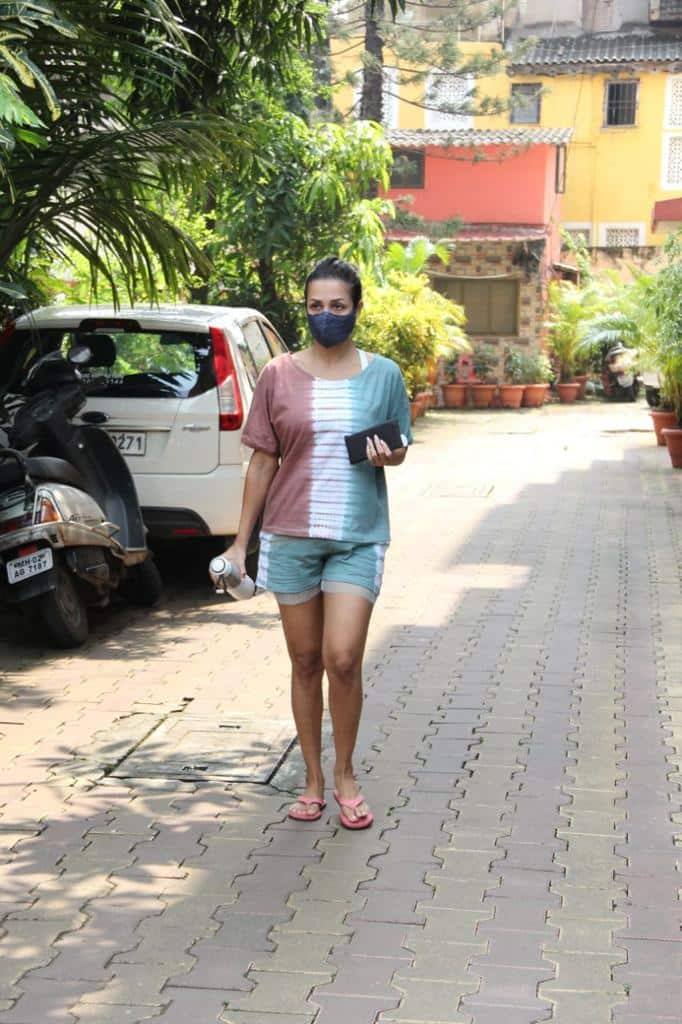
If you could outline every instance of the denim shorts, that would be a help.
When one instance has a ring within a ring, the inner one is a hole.
[[[374,604],[381,590],[386,544],[360,544],[313,538],[303,538],[261,533],[258,573],[256,584],[259,589],[272,591],[281,605],[304,603],[322,591],[358,594]]]

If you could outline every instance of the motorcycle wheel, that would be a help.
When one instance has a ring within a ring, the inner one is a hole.
[[[163,593],[163,582],[158,568],[152,558],[127,569],[125,578],[120,588],[121,595],[128,603],[137,607],[152,607],[158,603]]]
[[[60,648],[67,649],[81,646],[87,638],[89,629],[86,607],[73,576],[65,566],[58,564],[56,568],[56,588],[38,598],[37,610],[52,642]]]

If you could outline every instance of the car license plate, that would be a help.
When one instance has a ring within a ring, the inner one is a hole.
[[[109,431],[110,435],[121,453],[125,455],[136,456],[144,456],[146,452],[146,433],[142,432],[114,431]]]
[[[51,548],[43,548],[28,555],[9,561],[6,566],[9,584],[14,584],[47,571],[53,567],[53,553]]]

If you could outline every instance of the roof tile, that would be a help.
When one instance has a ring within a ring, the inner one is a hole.
[[[582,65],[626,65],[647,63],[662,64],[682,62],[682,38],[650,32],[637,34],[621,33],[597,34],[541,39],[534,44],[521,56],[512,62],[513,71],[529,71],[544,68],[559,69]]]
[[[396,129],[387,131],[387,139],[394,147],[417,148],[428,146],[457,147],[468,148],[495,145],[523,146],[545,144],[561,145],[569,142],[573,133],[572,128],[507,128],[496,130],[487,129],[407,130]]]

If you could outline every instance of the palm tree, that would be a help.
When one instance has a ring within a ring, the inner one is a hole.
[[[385,272],[396,271],[409,274],[418,274],[423,272],[430,260],[435,259],[442,264],[448,264],[451,253],[451,246],[444,242],[434,243],[426,237],[415,237],[405,246],[398,242],[393,242],[388,246],[384,261]]]
[[[103,277],[116,296],[120,274],[131,297],[138,290],[155,297],[157,266],[170,287],[207,267],[207,260],[180,228],[147,202],[153,194],[193,193],[199,203],[208,177],[219,171],[237,178],[251,167],[263,126],[244,120],[239,100],[252,82],[277,76],[279,66],[310,41],[324,14],[305,2],[237,3],[232,0],[205,0],[199,6],[191,0],[24,0],[1,5],[0,42],[0,85],[13,100],[10,117],[0,121],[0,148],[3,137],[6,186],[0,195],[0,278],[26,283],[35,260],[67,260],[74,249],[90,263],[94,282]],[[210,15],[203,36],[195,27]]]

